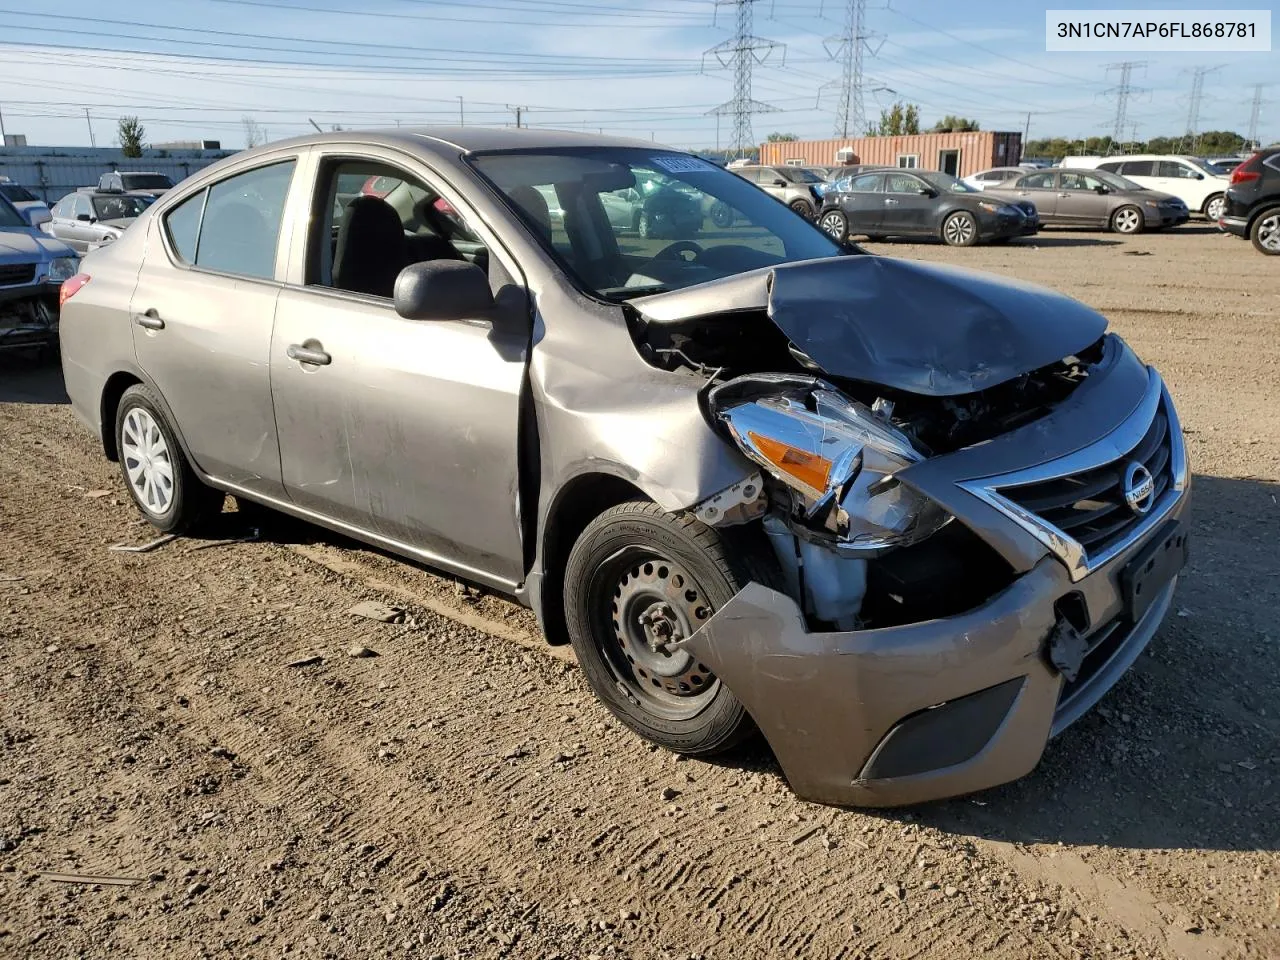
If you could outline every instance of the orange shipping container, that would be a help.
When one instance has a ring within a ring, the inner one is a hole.
[[[992,167],[1015,165],[1021,160],[1021,134],[1016,132],[975,131],[963,132],[803,141],[766,142],[760,146],[760,163],[772,165],[812,165],[829,166],[844,162],[893,166],[945,171],[961,178]]]

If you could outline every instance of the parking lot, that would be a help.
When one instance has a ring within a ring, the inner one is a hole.
[[[970,266],[1053,287],[1099,308],[1145,360],[1158,366],[1180,407],[1194,471],[1191,562],[1163,631],[1102,705],[1055,741],[1035,773],[1002,789],[907,811],[845,811],[798,802],[762,748],[713,765],[650,750],[597,705],[565,649],[544,647],[531,616],[516,606],[296,522],[228,512],[215,540],[178,540],[146,554],[110,553],[110,545],[150,540],[117,474],[66,407],[56,368],[31,369],[16,355],[0,361],[0,755],[0,956],[609,957],[1274,957],[1280,955],[1280,697],[1280,415],[1280,277],[1273,261],[1200,221],[1167,233],[1133,237],[1059,230],[997,248],[875,243],[872,252]],[[363,599],[403,609],[403,622],[384,623],[349,613]],[[46,873],[88,875],[85,882],[49,880]]]

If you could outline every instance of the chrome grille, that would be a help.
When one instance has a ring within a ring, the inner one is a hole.
[[[1169,422],[1166,412],[1158,409],[1146,433],[1136,447],[1123,456],[1102,466],[1042,482],[1001,489],[1002,495],[1079,543],[1087,554],[1094,554],[1122,537],[1144,517],[1127,504],[1124,494],[1124,476],[1127,465],[1134,462],[1142,463],[1152,476],[1155,487],[1149,503],[1156,504],[1172,482]]]
[[[0,264],[0,286],[23,284],[32,282],[35,275],[35,264],[16,264],[6,265]]]

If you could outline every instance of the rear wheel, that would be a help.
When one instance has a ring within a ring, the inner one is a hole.
[[[650,502],[631,501],[610,509],[589,524],[573,548],[567,564],[564,591],[566,617],[572,645],[586,677],[596,695],[617,718],[645,739],[679,753],[704,757],[730,749],[754,733],[756,728],[740,702],[691,651],[671,645],[693,633],[750,580],[776,582],[765,545],[734,541],[689,516],[673,516]]]
[[[1250,231],[1250,239],[1256,249],[1266,255],[1280,255],[1280,208],[1266,211],[1255,220]]]
[[[735,219],[734,209],[722,201],[717,200],[710,207],[710,216],[712,221],[717,227],[726,228],[731,227]]]
[[[802,199],[793,200],[789,205],[790,209],[797,214],[807,220],[811,220],[815,214],[812,205],[808,202]]]
[[[1224,194],[1217,194],[1208,198],[1204,206],[1203,211],[1207,219],[1212,222],[1216,223],[1223,214],[1226,202]]]
[[[1122,234],[1136,234],[1142,231],[1144,224],[1144,219],[1141,211],[1136,206],[1122,206],[1113,213],[1110,222],[1111,231]]]
[[[153,393],[145,385],[137,384],[127,389],[122,396],[116,414],[116,441],[121,471],[131,497],[146,519],[157,529],[166,533],[181,533],[190,530],[219,510],[224,500],[223,493],[205,486],[195,474],[185,456]]]
[[[846,239],[848,231],[847,219],[841,210],[833,209],[822,214],[819,221],[820,228],[835,240],[842,242]]]
[[[977,223],[972,214],[964,211],[958,211],[947,217],[943,224],[942,233],[943,239],[948,245],[965,247],[974,245],[978,238],[978,230]]]

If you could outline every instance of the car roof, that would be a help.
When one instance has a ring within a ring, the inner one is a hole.
[[[676,149],[644,140],[553,129],[467,126],[424,127],[348,130],[314,134],[273,142],[245,153],[277,151],[282,148],[326,144],[377,144],[423,150],[443,156],[494,151],[610,146],[648,149],[666,152]]]

